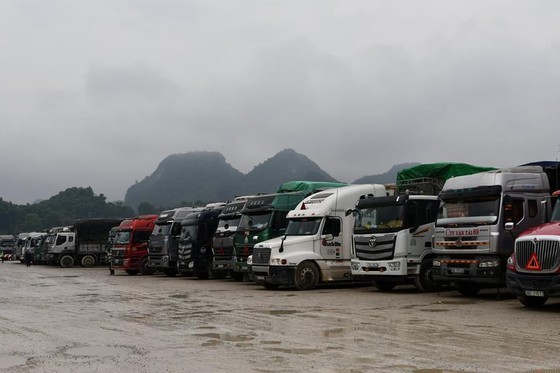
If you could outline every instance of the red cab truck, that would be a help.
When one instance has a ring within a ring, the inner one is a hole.
[[[159,215],[142,215],[131,219],[123,220],[119,226],[113,242],[112,253],[111,266],[113,270],[123,270],[130,275],[135,275],[139,273],[146,274],[153,274],[153,269],[148,266],[148,244],[150,235],[154,227],[155,221]]]

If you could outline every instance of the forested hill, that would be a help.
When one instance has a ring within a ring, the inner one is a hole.
[[[237,196],[250,194],[275,192],[280,184],[289,181],[297,180],[338,182],[314,162],[304,155],[298,153],[291,149],[286,149],[254,167],[248,174],[244,174],[234,168],[227,162],[222,154],[217,152],[193,152],[171,155],[164,159],[152,174],[129,188],[125,197],[125,204],[137,208],[142,212],[150,212],[155,207],[164,207],[168,208],[202,202],[228,201]],[[396,179],[396,173],[401,170],[417,163],[407,163],[391,167],[390,171],[384,174],[364,176],[353,183],[394,183]]]
[[[96,195],[90,187],[86,188],[73,187],[67,189],[48,199],[35,204],[19,205],[3,201],[0,197],[0,234],[12,234],[24,232],[41,231],[54,227],[71,225],[76,219],[91,218],[125,218],[134,216],[135,212],[130,208],[121,203],[107,202],[104,194]]]
[[[237,170],[227,163],[223,155],[217,152],[191,152],[183,154],[174,154],[164,159],[153,173],[140,182],[130,187],[125,195],[125,204],[137,208],[141,203],[146,202],[154,206],[165,206],[172,207],[177,205],[199,201],[225,201],[230,200],[236,196],[249,194],[275,192],[281,183],[294,180],[323,181],[337,181],[305,156],[297,153],[293,150],[288,149],[280,152],[271,158],[258,165],[248,174],[244,174]]]

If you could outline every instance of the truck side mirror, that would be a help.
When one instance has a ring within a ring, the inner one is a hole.
[[[505,223],[504,227],[506,231],[512,231],[514,227],[515,226],[513,222],[509,222]]]
[[[331,234],[325,234],[324,236],[323,234],[321,238],[325,240],[326,241],[332,241],[334,238],[335,237]]]

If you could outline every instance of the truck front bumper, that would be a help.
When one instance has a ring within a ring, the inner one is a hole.
[[[294,282],[296,267],[292,266],[265,266],[253,265],[252,268],[253,280],[258,283],[266,283],[274,285],[290,286],[294,284]]]
[[[496,285],[503,284],[505,280],[504,261],[498,257],[486,257],[458,258],[444,256],[446,257],[436,257],[433,262],[432,275],[434,281],[446,283],[455,282],[471,282],[481,284]]]
[[[408,276],[408,266],[406,258],[384,261],[366,261],[353,259],[351,262],[351,271],[353,276],[359,276],[370,277],[377,276],[381,277],[404,276]]]
[[[556,274],[544,275],[537,275],[523,274],[510,271],[506,271],[506,283],[509,291],[516,296],[534,296],[534,294],[539,294],[540,296],[551,297],[560,297],[560,276]]]

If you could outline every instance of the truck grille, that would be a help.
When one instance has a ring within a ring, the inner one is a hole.
[[[258,264],[256,265],[269,264],[271,253],[271,249],[269,248],[254,248],[252,256],[253,265]]]
[[[229,246],[231,247],[214,247],[213,250],[214,256],[219,257],[229,257],[233,256],[233,247]]]
[[[178,256],[180,260],[187,260],[191,258],[192,254],[192,245],[188,244],[190,245],[180,245],[178,249]]]
[[[366,260],[372,261],[381,260],[392,260],[394,256],[395,240],[396,235],[392,234],[385,235],[375,236],[369,235],[359,236],[355,236],[354,241],[357,259]]]
[[[535,239],[517,240],[515,244],[515,256],[517,269],[522,272],[534,272],[536,269],[525,268],[529,265],[539,268],[541,272],[554,272],[560,265],[560,238],[557,239]],[[532,260],[534,252],[536,255],[537,261]]]
[[[115,258],[124,258],[125,254],[125,250],[117,250],[113,249],[111,253],[112,257]]]

